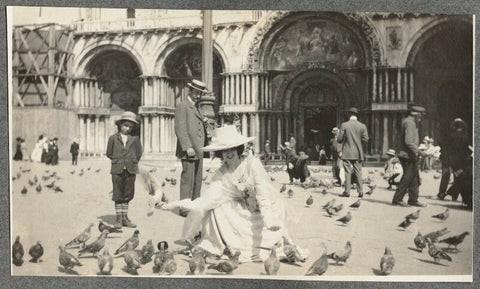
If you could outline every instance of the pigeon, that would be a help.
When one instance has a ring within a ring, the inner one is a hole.
[[[449,215],[449,209],[447,208],[444,212],[436,215],[431,216],[434,218],[441,219],[439,220],[444,221],[448,219]]]
[[[147,242],[142,248],[141,254],[141,258],[142,264],[144,264],[150,261],[155,251],[155,249],[152,244],[152,240],[151,239],[147,241]]]
[[[98,266],[100,270],[101,273],[105,275],[110,275],[113,267],[113,257],[110,255],[107,247],[104,247],[103,250],[103,254],[99,255],[98,258]]]
[[[66,270],[70,270],[75,266],[82,266],[81,262],[74,256],[68,252],[66,251],[65,246],[61,245],[58,247],[60,251],[59,256],[59,262]]]
[[[37,243],[30,248],[29,253],[29,255],[33,258],[29,261],[36,263],[38,263],[39,259],[43,256],[44,250],[39,240]]]
[[[12,181],[15,181],[17,178],[14,176],[12,176]]]
[[[321,192],[322,195],[326,195],[328,192],[327,193],[326,189],[323,189]]]
[[[173,274],[177,269],[177,265],[173,257],[173,254],[171,253],[167,253],[167,258],[162,267],[160,270],[161,273],[164,272],[168,274],[169,275]]]
[[[390,275],[392,272],[393,268],[395,265],[395,259],[391,252],[390,248],[386,246],[384,254],[381,258],[380,263],[380,269],[383,275]]]
[[[173,178],[172,177],[171,184],[171,185],[175,186],[177,184],[177,180]]]
[[[32,186],[35,184],[32,180],[29,179],[28,182],[29,185]]]
[[[410,226],[412,222],[411,221],[411,220],[407,218],[408,219],[406,219],[401,223],[397,226],[402,228],[405,229]]]
[[[79,253],[78,256],[79,257],[87,253],[91,253],[95,256],[97,255],[100,250],[104,247],[105,243],[105,239],[108,234],[108,230],[104,230],[98,238],[93,242],[87,245],[82,249],[77,253]]]
[[[278,258],[277,259],[276,250],[280,245],[279,241],[272,246],[270,255],[264,262],[264,267],[267,274],[268,275],[277,275],[280,266],[280,262]]]
[[[59,186],[56,186],[53,188],[54,192],[58,193],[56,192],[63,192],[63,191]]]
[[[45,181],[49,180],[50,178],[50,176],[42,176],[42,180]]]
[[[313,203],[313,198],[311,194],[308,199],[306,200],[306,204],[309,208]]]
[[[171,182],[171,179],[167,177],[165,177],[165,181],[167,182]]]
[[[273,183],[276,179],[273,177],[270,178]]]
[[[343,209],[343,204],[339,204],[338,206],[334,207],[333,206],[333,210],[336,212],[334,213],[337,213]]]
[[[429,238],[426,238],[426,241],[428,245],[428,252],[431,257],[433,257],[435,262],[438,263],[438,261],[442,259],[446,260],[450,262],[452,261],[452,259],[447,253],[442,250],[437,248],[432,242]]]
[[[424,236],[425,239],[428,238],[433,242],[437,242],[438,238],[450,232],[447,230],[449,229],[445,228],[443,229],[429,233]]]
[[[280,257],[280,261],[285,261],[289,263],[304,262],[307,260],[303,257],[298,250],[298,248],[294,245],[288,241],[288,240],[284,235],[283,239],[284,243],[283,247],[283,251],[285,256]]]
[[[280,189],[280,193],[283,193],[286,189],[286,184],[283,184],[281,188]]]
[[[73,175],[75,172],[75,170],[71,171],[69,173]]]
[[[35,174],[34,178],[34,182],[37,183],[38,182],[38,178]]]
[[[416,247],[416,248],[420,250],[420,252],[423,252],[423,249],[426,248],[427,245],[425,239],[421,233],[419,231],[414,239],[414,243]]]
[[[331,217],[331,216],[335,215],[336,212],[334,208],[332,207],[328,207],[326,210],[327,214]]]
[[[454,246],[456,250],[459,244],[463,242],[464,238],[468,235],[469,235],[469,232],[464,232],[462,234],[444,239],[439,241],[439,243],[444,243],[448,244],[448,247],[453,246]]]
[[[343,250],[340,250],[330,254],[327,257],[336,261],[336,265],[337,264],[340,262],[346,262],[350,256],[352,252],[352,248],[351,243],[350,241],[347,241],[345,246]]]
[[[372,195],[374,190],[375,189],[371,188],[364,194],[367,195]]]
[[[139,230],[135,230],[133,236],[127,240],[115,251],[115,255],[117,255],[121,252],[123,252],[126,250],[126,246],[128,242],[130,242],[132,246],[132,249],[134,249],[138,247],[139,243],[139,239],[138,234],[139,236]]]
[[[417,210],[417,211],[410,214],[405,217],[406,219],[413,220],[417,220],[419,218],[420,212],[422,210]]]
[[[157,245],[157,247],[159,251],[155,255],[154,261],[154,265],[152,269],[154,273],[162,273],[162,272],[165,268],[164,269],[164,264],[168,258],[173,258],[173,254],[168,253],[168,243],[165,241],[160,241]]]
[[[349,207],[354,208],[359,208],[361,203],[359,198],[358,200],[349,206]]]
[[[20,236],[16,236],[16,239],[13,245],[12,246],[12,263],[17,266],[21,266],[23,263],[24,250],[23,246],[20,242]]]
[[[138,273],[137,269],[142,267],[141,266],[141,262],[139,257],[137,253],[134,249],[132,243],[129,241],[127,241],[125,247],[125,253],[123,254],[124,262],[125,260],[127,270],[130,270],[134,275],[138,275]]]
[[[349,212],[348,211],[347,215],[346,215],[343,217],[336,220],[337,221],[341,222],[345,225],[349,223],[351,221],[352,217],[351,213]]]
[[[36,186],[36,190],[39,194],[41,192],[42,188],[41,184],[39,184]]]
[[[101,171],[100,167],[99,169],[95,170],[96,174],[97,173]]]
[[[214,269],[218,271],[219,272],[223,272],[229,274],[231,274],[234,270],[238,268],[240,252],[238,250],[230,259],[216,264],[212,264],[207,268],[210,269]]]
[[[191,249],[192,258],[189,262],[189,269],[191,274],[194,275],[202,275],[204,271],[206,266],[205,257],[205,251],[197,247],[193,247],[195,248]]]
[[[315,261],[308,270],[306,274],[307,276],[318,275],[322,275],[327,271],[328,267],[328,257],[326,253],[326,249],[325,244],[321,243],[324,248],[324,250],[320,258]]]
[[[53,188],[55,185],[55,181],[52,181],[52,183],[46,185],[47,188]]]
[[[110,233],[120,233],[124,232],[119,228],[116,228],[116,227],[103,223],[104,222],[100,220],[99,222],[98,229],[101,232],[105,230],[106,230]]]
[[[83,231],[76,237],[71,241],[66,244],[65,247],[67,247],[67,248],[73,245],[78,245],[82,244],[85,245],[85,243],[91,236],[91,228],[92,228],[94,224],[92,223],[90,223],[87,228]]]
[[[288,193],[288,195],[290,198],[293,197],[294,193],[295,192],[291,189],[289,189],[287,193]]]
[[[21,194],[24,195],[26,195],[28,191],[26,187],[25,185],[21,191]]]
[[[336,199],[332,199],[332,200],[326,203],[323,207],[324,210],[325,208],[325,210],[330,207],[333,207],[335,205]]]
[[[176,170],[176,168],[172,168],[171,170],[170,168],[170,172],[175,172]]]
[[[90,171],[91,167],[89,167],[88,166],[87,171]]]
[[[22,173],[17,173],[16,177],[18,178],[16,179],[20,179],[22,175],[20,174]]]

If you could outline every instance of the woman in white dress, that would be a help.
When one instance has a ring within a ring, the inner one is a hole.
[[[36,144],[35,143],[35,147],[32,151],[31,156],[31,161],[40,163],[41,161],[42,152],[43,148],[43,145],[46,139],[43,135],[40,135],[38,140]]]
[[[240,262],[265,260],[271,252],[260,248],[270,248],[279,241],[285,245],[294,245],[285,225],[286,213],[286,207],[278,192],[272,185],[270,179],[260,161],[252,155],[242,155],[245,144],[254,139],[254,137],[244,137],[236,129],[234,125],[216,128],[211,144],[202,149],[207,152],[215,152],[217,156],[221,156],[222,164],[213,177],[210,185],[203,193],[201,197],[192,201],[188,199],[160,204],[161,209],[168,210],[187,209],[189,213],[183,225],[182,238],[186,240],[192,240],[201,233],[200,238],[193,244],[215,255],[222,255],[226,248],[232,253],[240,251]],[[306,257],[307,251],[299,249],[302,258]],[[278,247],[278,254],[280,258],[283,253],[282,247]]]

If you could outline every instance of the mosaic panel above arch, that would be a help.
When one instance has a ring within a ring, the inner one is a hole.
[[[352,32],[337,22],[326,19],[306,19],[283,28],[269,46],[267,54],[267,69],[272,70],[296,69],[301,67],[305,67],[322,63],[326,66],[339,67],[361,67],[365,65],[365,60],[363,56],[362,46]]]

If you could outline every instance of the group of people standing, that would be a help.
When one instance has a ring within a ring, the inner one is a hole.
[[[59,161],[58,152],[58,138],[56,137],[49,139],[41,135],[40,135],[34,149],[31,154],[31,161],[39,163],[44,163],[48,165],[58,165],[58,159]]]

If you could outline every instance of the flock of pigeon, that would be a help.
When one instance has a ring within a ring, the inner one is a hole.
[[[110,275],[114,266],[114,259],[123,257],[125,272],[134,275],[138,275],[138,269],[152,261],[152,272],[160,274],[174,274],[178,268],[174,257],[175,253],[189,255],[187,274],[195,275],[203,274],[207,268],[228,274],[232,274],[239,266],[239,252],[226,252],[229,259],[222,259],[218,256],[213,256],[202,249],[187,242],[187,249],[172,251],[168,250],[168,244],[165,240],[158,242],[156,251],[150,239],[139,250],[135,250],[140,245],[139,230],[135,230],[132,236],[124,241],[122,245],[115,250],[112,257],[106,244],[109,235],[123,233],[121,229],[99,221],[98,228],[100,235],[92,242],[87,244],[92,235],[93,222],[76,237],[69,242],[58,247],[59,251],[58,261],[66,274],[79,274],[72,268],[83,265],[80,260],[85,256],[93,256],[97,258],[99,274]],[[454,251],[469,233],[465,232],[457,236],[439,239],[449,232],[446,228],[423,235],[419,232],[413,241],[420,254],[428,245],[428,252],[435,262],[442,260],[452,261],[446,250],[438,248],[435,243],[447,243],[449,248],[454,245]],[[280,242],[272,246],[270,255],[264,262],[264,268],[267,275],[277,275],[282,261],[291,264],[306,262],[295,245],[290,244],[284,238],[283,255],[279,258],[276,251],[281,246]],[[344,247],[334,252],[327,254],[326,246],[322,242],[323,253],[308,269],[304,275],[322,275],[328,270],[328,259],[334,260],[336,264],[347,262],[352,253],[352,243],[348,240]],[[43,186],[57,193],[63,191],[55,182],[62,179],[55,171],[44,170],[45,174],[41,177],[42,183],[36,175],[28,179],[28,185],[40,193]],[[319,178],[312,177],[306,182],[293,184],[301,187],[305,190],[309,188],[324,188],[320,192],[323,196],[330,193],[326,190],[332,188],[332,182],[323,180]],[[380,272],[384,275],[391,274],[395,265],[395,259],[390,248],[387,246],[380,260]],[[12,263],[17,266],[23,265],[24,249],[20,241],[20,236],[17,236],[12,246]],[[337,204],[335,197],[321,207],[327,217],[337,216],[345,208],[343,203]],[[361,198],[348,205],[351,210],[334,220],[343,226],[347,226],[353,217],[352,212],[359,209],[361,205]],[[37,241],[29,250],[30,262],[40,262],[44,252],[41,242]],[[399,227],[405,230],[420,217],[420,209],[406,216]],[[368,177],[362,181],[370,189],[364,194],[371,197],[377,185]],[[287,185],[283,184],[280,189],[281,194],[285,193],[289,198],[293,197],[295,191],[291,188],[287,190]],[[449,217],[449,208],[445,211],[431,217],[444,221]],[[267,172],[279,172],[285,170],[285,166],[266,166]],[[162,189],[167,182],[173,186],[177,185],[177,179],[167,176],[161,184]],[[90,166],[86,169],[75,170],[68,172],[73,175],[83,176],[86,172],[91,170]],[[15,181],[32,170],[20,168],[20,172],[11,178]],[[314,200],[311,193],[305,202],[307,208],[313,207]],[[330,169],[312,168],[311,171],[315,173],[321,172],[330,173]],[[156,190],[147,183],[147,188],[150,194],[154,194]],[[28,190],[25,184],[20,194],[26,195]],[[204,175],[203,182],[208,183],[208,174]],[[154,168],[147,172],[153,174],[157,170]],[[214,173],[209,167],[205,172]],[[99,173],[101,169],[96,169],[94,173]],[[176,168],[169,171],[175,172]],[[78,250],[74,255],[73,250]],[[368,173],[373,174],[374,170]]]

